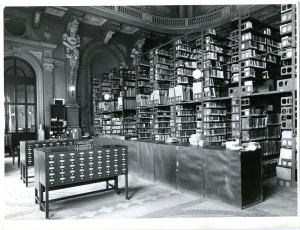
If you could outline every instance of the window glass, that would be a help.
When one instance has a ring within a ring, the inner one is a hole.
[[[8,105],[7,108],[7,115],[8,133],[12,133],[16,132],[16,116],[15,105]]]
[[[15,69],[13,69],[14,65],[14,59],[6,59],[5,62],[5,69],[4,67],[5,71],[4,71],[5,73],[8,69],[13,70]],[[13,73],[10,75],[15,75]]]
[[[19,74],[17,74],[18,76],[33,77],[34,75],[34,74],[31,67],[25,62],[20,60],[16,60],[16,65],[18,69],[17,70]]]
[[[27,103],[33,103],[35,102],[34,97],[35,89],[34,85],[27,85]]]
[[[17,110],[18,126],[18,132],[24,132],[26,131],[25,122],[26,115],[25,112],[25,105],[17,105]]]
[[[14,76],[14,69],[11,69],[7,70],[8,71],[4,74],[7,76]]]
[[[12,83],[7,83],[6,86],[5,92],[6,90],[5,102],[10,103],[14,103],[15,101],[15,87],[14,89],[15,85]]]
[[[27,125],[28,129],[27,132],[35,132],[35,106],[31,105],[28,105],[27,108]]]
[[[20,69],[16,69],[16,76],[19,77],[25,77],[24,72],[21,70]]]
[[[16,91],[17,97],[17,102],[20,103],[25,103],[25,85],[17,85]]]

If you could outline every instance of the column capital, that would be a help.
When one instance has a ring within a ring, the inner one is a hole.
[[[55,68],[55,66],[51,63],[45,63],[42,65],[44,70],[49,72],[53,72],[53,71]]]

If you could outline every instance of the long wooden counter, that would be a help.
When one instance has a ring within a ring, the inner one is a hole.
[[[133,173],[143,178],[153,181],[158,182],[180,189],[195,193],[201,196],[221,200],[232,205],[245,208],[263,201],[262,190],[262,156],[260,151],[243,151],[229,150],[224,147],[210,147],[208,146],[202,147],[178,143],[170,144],[158,141],[133,141],[99,137],[94,137],[94,145],[113,144],[126,145],[128,148],[128,167],[129,173]]]

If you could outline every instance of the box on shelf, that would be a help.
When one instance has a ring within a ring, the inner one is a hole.
[[[242,96],[251,95],[253,93],[254,89],[253,90],[253,85],[248,85],[246,86],[242,86],[241,92]]]
[[[291,170],[292,169],[288,168],[277,166],[276,169],[277,178],[290,181],[291,179]]]
[[[169,88],[169,103],[173,103],[174,102],[175,92],[175,88]]]
[[[292,104],[292,97],[282,97],[281,100],[281,106],[291,106]]]
[[[193,85],[193,99],[196,100],[200,100],[201,98],[203,85],[202,82],[194,82]]]
[[[295,89],[296,85],[294,79],[290,78],[291,79],[277,80],[277,91],[281,92],[282,91],[290,91],[294,89]]]
[[[229,97],[234,97],[238,96],[238,87],[232,87],[234,88],[230,88],[229,87],[228,92]]]

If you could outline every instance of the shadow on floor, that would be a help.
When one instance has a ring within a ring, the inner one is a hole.
[[[12,173],[13,173],[18,170],[19,170],[17,163],[15,162],[14,166],[13,163],[13,158],[11,156],[7,155],[4,160],[5,162],[5,175]]]

